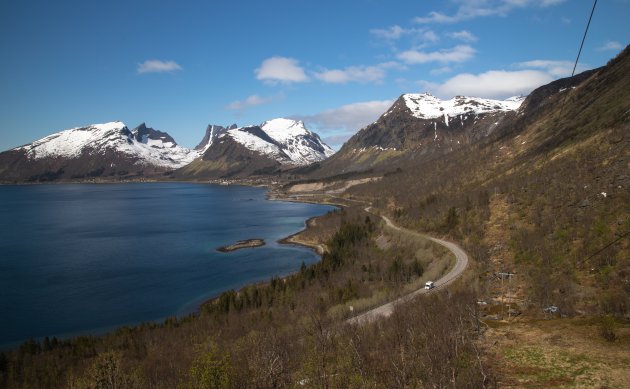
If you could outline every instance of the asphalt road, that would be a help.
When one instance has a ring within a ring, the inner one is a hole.
[[[453,243],[409,230],[395,225],[388,217],[380,215],[381,217],[390,228],[400,231],[404,231],[422,238],[429,239],[445,247],[455,255],[456,259],[456,263],[449,272],[438,280],[434,281],[435,287],[429,290],[422,288],[377,307],[347,320],[348,324],[361,324],[367,322],[371,322],[381,317],[386,317],[392,314],[396,305],[413,299],[419,295],[431,293],[447,286],[463,274],[468,264],[468,256],[460,247]],[[365,211],[370,212],[371,207],[367,207]]]

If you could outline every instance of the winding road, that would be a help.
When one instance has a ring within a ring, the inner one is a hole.
[[[421,238],[429,239],[445,247],[455,255],[456,259],[455,266],[444,276],[435,282],[435,288],[428,290],[422,288],[377,307],[363,313],[347,320],[348,324],[360,324],[373,321],[381,317],[386,317],[392,314],[396,305],[412,300],[419,295],[431,293],[447,286],[463,274],[468,264],[468,256],[461,248],[454,243],[415,232],[395,225],[390,219],[382,215],[380,217],[384,220],[387,226],[395,230],[403,231]],[[366,211],[372,214],[371,207],[366,207]]]

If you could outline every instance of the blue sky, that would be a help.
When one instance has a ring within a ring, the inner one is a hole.
[[[459,95],[501,98],[527,93],[539,85],[570,74],[593,1],[582,0],[463,0],[437,1],[364,0],[172,1],[24,1],[1,1],[0,7],[0,151],[27,143],[59,130],[88,124],[122,120],[131,128],[142,122],[171,134],[182,146],[193,147],[201,140],[207,124],[256,124],[275,117],[301,118],[335,148],[361,127],[373,121],[402,93],[428,91],[444,99]],[[600,0],[598,4],[577,70],[602,66],[630,42],[630,0]]]

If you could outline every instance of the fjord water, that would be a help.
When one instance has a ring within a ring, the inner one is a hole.
[[[317,261],[318,257],[308,249],[278,244],[277,240],[300,230],[308,218],[332,210],[330,206],[265,200],[265,190],[260,188],[178,183],[133,184],[79,184],[23,186],[0,186],[0,347],[7,347],[30,337],[59,336],[99,332],[119,326],[157,320],[194,311],[202,301],[223,291],[296,271],[303,262],[307,264]],[[250,238],[264,238],[267,246],[222,253],[214,250],[219,246]]]

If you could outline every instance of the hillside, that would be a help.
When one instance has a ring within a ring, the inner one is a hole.
[[[628,352],[630,299],[630,137],[630,47],[605,66],[542,86],[531,93],[516,112],[504,115],[498,125],[477,140],[447,152],[422,153],[419,148],[392,156],[392,151],[373,150],[375,157],[355,163],[356,172],[330,168],[335,159],[350,155],[347,146],[365,138],[365,128],[335,156],[321,165],[321,169],[309,172],[307,184],[289,186],[289,191],[302,196],[338,196],[371,204],[409,228],[458,241],[474,260],[476,267],[470,286],[476,291],[483,322],[489,327],[481,341],[486,351],[484,360],[497,375],[498,386],[539,387],[579,384],[614,386],[629,379],[623,368],[630,360]],[[392,142],[391,136],[403,127],[386,127],[382,118],[369,128],[383,142]],[[372,177],[347,181],[348,177]],[[588,362],[575,364],[580,357]],[[317,176],[327,177],[318,184]]]
[[[557,306],[564,312],[602,312],[626,314],[630,287],[624,279],[630,269],[629,256],[630,207],[628,165],[630,154],[628,103],[630,99],[630,53],[628,49],[605,67],[570,79],[560,80],[534,91],[525,101],[517,117],[510,120],[510,126],[502,128],[484,142],[432,160],[431,165],[409,161],[400,165],[400,172],[349,190],[353,195],[372,197],[377,204],[390,210],[401,222],[422,230],[446,232],[454,238],[464,241],[488,267],[489,272],[507,270],[519,272],[520,296],[532,302],[532,307]]]

